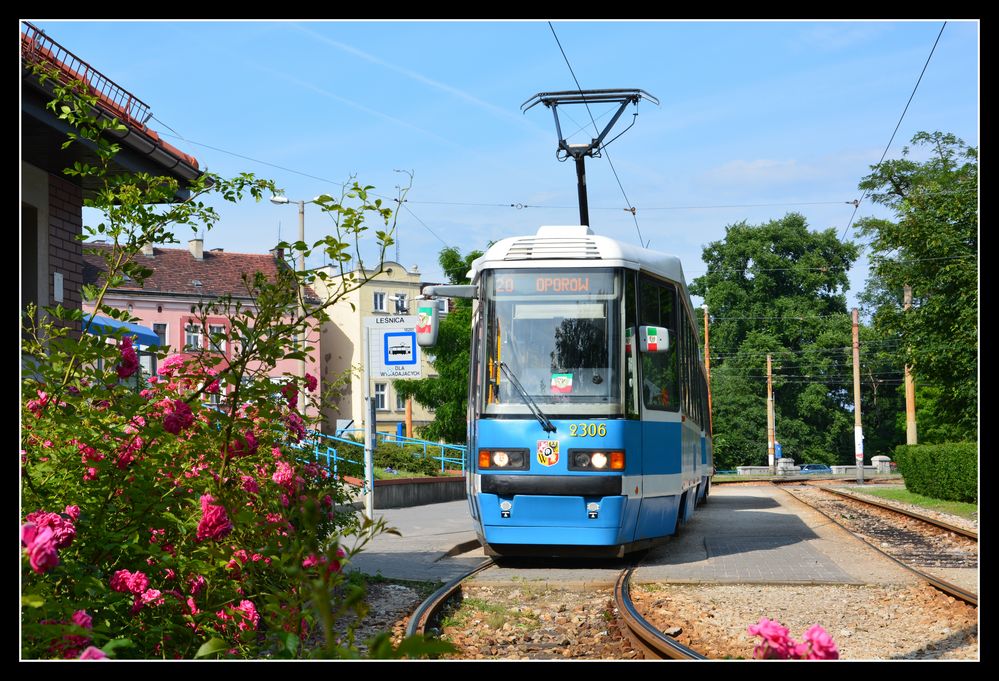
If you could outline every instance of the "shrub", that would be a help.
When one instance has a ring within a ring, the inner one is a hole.
[[[375,466],[392,468],[396,470],[403,470],[432,476],[441,474],[441,461],[433,456],[436,452],[429,450],[425,457],[422,446],[412,445],[405,445],[401,447],[397,444],[386,442],[380,442],[375,450],[373,459]]]
[[[895,460],[906,484],[906,488],[911,492],[938,499],[976,503],[978,499],[978,453],[977,444],[972,442],[917,445],[901,445],[896,448]]]

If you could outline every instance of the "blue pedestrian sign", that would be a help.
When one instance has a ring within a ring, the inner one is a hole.
[[[415,351],[416,343],[416,331],[402,331],[400,332],[385,332],[383,339],[383,361],[386,366],[413,366],[418,362]]]

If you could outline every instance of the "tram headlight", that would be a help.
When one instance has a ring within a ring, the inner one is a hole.
[[[586,471],[620,471],[625,469],[625,453],[621,451],[589,450],[570,450],[569,470]]]
[[[480,449],[478,457],[479,465],[480,469],[489,469],[524,470],[528,468],[527,450],[511,449]]]

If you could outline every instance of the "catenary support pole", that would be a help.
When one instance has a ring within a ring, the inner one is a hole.
[[[863,461],[864,457],[863,446],[863,433],[861,415],[860,373],[859,314],[858,309],[854,308],[852,314],[853,375],[855,412],[855,461],[857,472],[857,482],[862,484],[864,480]]]

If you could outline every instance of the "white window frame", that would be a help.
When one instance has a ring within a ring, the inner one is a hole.
[[[212,352],[216,352],[224,355],[226,351],[226,339],[223,338],[218,346],[211,340],[211,336],[217,333],[221,334],[225,336],[227,332],[225,324],[208,324],[209,342],[209,346]]]
[[[408,296],[402,292],[396,292],[392,297],[394,304],[395,314],[406,314],[402,311],[407,307]]]
[[[153,330],[156,334],[156,326],[162,326],[164,330],[163,335],[161,342],[160,350],[164,350],[169,344],[169,323],[162,322],[158,322],[153,324]],[[157,338],[159,335],[157,332]]]
[[[204,347],[204,331],[203,327],[196,323],[192,322],[188,322],[184,328],[184,351],[190,351],[191,349],[200,350]],[[194,335],[197,339],[197,345],[190,343],[190,337]]]
[[[374,388],[373,397],[376,411],[386,411],[387,397],[387,383],[375,383]]]
[[[379,312],[387,312],[386,304],[387,294],[383,291],[375,291],[373,294],[373,310]]]

